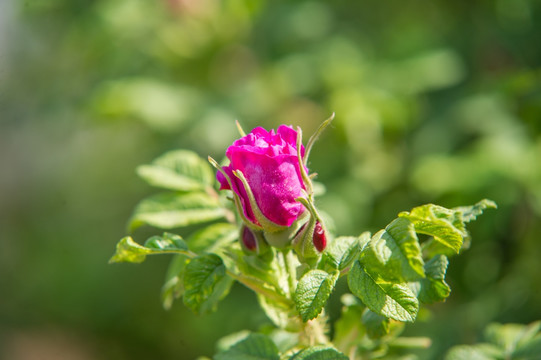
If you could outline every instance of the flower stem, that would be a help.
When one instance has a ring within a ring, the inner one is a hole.
[[[268,298],[283,304],[289,307],[293,306],[291,300],[282,295],[263,286],[256,280],[245,276],[240,274],[237,274],[227,269],[227,274],[234,279],[255,292]]]
[[[285,250],[280,252],[282,256],[287,275],[289,290],[290,298],[293,298],[294,293],[295,294],[297,282],[296,275],[296,267],[294,261],[294,255],[291,250]]]

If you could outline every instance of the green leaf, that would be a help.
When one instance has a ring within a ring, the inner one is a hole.
[[[242,277],[256,282],[263,285],[267,288],[282,295],[286,295],[283,286],[280,284],[287,283],[287,272],[285,271],[284,264],[277,261],[268,261],[267,257],[253,256],[247,256],[239,249],[229,249],[228,255],[233,261],[234,265],[239,271]],[[275,257],[273,248],[267,255],[271,260]]]
[[[225,248],[233,242],[237,240],[239,236],[239,231],[237,226],[227,223],[216,223],[209,226],[194,233],[190,236],[186,240],[192,250],[197,253],[204,252],[212,252],[216,253]]]
[[[460,250],[463,244],[463,240],[467,235],[465,228],[463,214],[461,210],[452,210],[439,206],[431,204],[427,204],[413,209],[409,212],[402,212],[398,216],[409,220],[414,224],[415,232],[433,236],[436,241],[440,242],[457,254]]]
[[[461,345],[453,347],[446,355],[445,360],[488,360],[503,359],[503,352],[493,345],[489,344],[478,344],[476,345]]]
[[[536,355],[541,354],[541,321],[537,321],[523,327],[523,331],[520,338],[517,342],[516,349],[513,355],[518,359],[528,359]]]
[[[156,254],[168,254],[172,253],[183,254],[187,254],[188,248],[186,244],[179,235],[168,233],[164,233],[163,236],[154,236],[148,239],[143,246],[133,241],[131,237],[125,237],[118,242],[115,253],[109,262],[112,263],[123,262],[140,263],[144,261],[147,255]]]
[[[516,349],[513,354],[513,359],[522,360],[532,360],[541,354],[541,335],[537,335],[537,336],[533,338],[528,341],[518,345]]]
[[[392,283],[370,274],[365,270],[359,261],[356,261],[348,274],[348,285],[353,294],[360,298],[367,307],[375,313],[398,321],[411,322],[415,321],[419,306],[418,300],[409,287],[403,283]]]
[[[366,329],[360,321],[363,313],[364,307],[359,304],[354,303],[343,307],[340,317],[336,322],[334,326],[334,334],[333,343],[336,347],[345,351],[358,344],[363,339]],[[352,294],[344,294],[342,298],[349,296],[351,297],[360,303]]]
[[[129,225],[131,231],[145,224],[165,229],[169,229],[179,227],[211,221],[220,218],[224,216],[224,211],[220,206],[217,200],[204,193],[190,193],[186,194],[172,193],[162,193],[150,197],[141,201],[136,208]]]
[[[365,311],[363,312],[361,320],[365,327],[367,332],[368,336],[372,338],[380,338],[389,333],[389,324],[390,322],[388,318],[381,315],[375,313],[369,309],[365,309]]]
[[[321,270],[310,270],[299,280],[296,291],[294,295],[294,299],[296,307],[303,321],[305,322],[314,318],[320,314],[330,295],[338,278],[339,272],[337,271],[330,274]]]
[[[166,277],[165,283],[162,287],[162,302],[163,306],[166,310],[170,309],[174,300],[181,297],[184,292],[184,275],[186,266],[190,258],[186,255],[177,255],[172,259],[167,272]]]
[[[304,349],[290,357],[289,360],[348,360],[348,357],[337,350],[331,347],[321,345]]]
[[[186,267],[184,278],[184,286],[185,290],[183,298],[184,304],[197,314],[204,314],[215,310],[218,302],[227,295],[232,284],[232,280],[226,273],[226,269],[220,257],[214,254],[207,254],[195,258],[190,261]]]
[[[464,222],[470,222],[476,219],[480,215],[482,214],[484,210],[491,208],[496,209],[498,204],[488,199],[484,199],[474,205],[470,206],[459,207],[452,209],[462,213],[462,217]]]
[[[287,328],[289,321],[292,316],[291,312],[292,312],[291,308],[282,303],[272,300],[267,297],[257,293],[257,298],[260,305],[262,309],[266,315],[278,328],[283,329]]]
[[[177,150],[168,152],[154,160],[150,165],[142,165],[137,168],[138,175],[151,185],[154,186],[172,190],[185,191],[192,191],[203,190],[214,183],[214,174],[208,162],[200,157],[195,152],[184,150]]]
[[[488,325],[485,331],[485,339],[502,349],[507,358],[520,359],[527,359],[531,356],[541,354],[541,333],[539,332],[541,328],[541,322],[535,322],[530,325],[514,324],[504,324],[504,325],[495,323]]]
[[[414,281],[425,277],[424,265],[420,245],[417,237],[415,233],[413,224],[408,219],[398,218],[393,221],[384,229],[375,234],[363,251],[361,257],[364,264],[373,272],[389,280],[398,281]]]
[[[175,234],[164,232],[162,236],[152,236],[145,242],[144,246],[147,248],[160,253],[186,251],[188,250],[188,246],[180,236]]]
[[[420,291],[418,297],[421,302],[429,304],[445,300],[449,296],[451,289],[445,281],[445,276],[448,264],[448,260],[446,256],[442,255],[437,255],[425,264],[425,270],[427,278],[420,280]]]
[[[232,346],[227,350],[219,353],[215,355],[214,360],[279,360],[279,356],[278,349],[271,339],[265,335],[256,333],[252,333]]]
[[[331,269],[342,271],[351,265],[358,257],[363,247],[367,244],[370,239],[370,234],[366,232],[359,237],[339,237],[334,239],[329,245],[323,254],[322,263],[327,265]]]
[[[251,332],[247,330],[241,330],[241,331],[229,334],[221,338],[216,342],[215,346],[217,350],[218,353],[227,351],[228,350],[234,345],[239,342],[245,339],[251,334]]]

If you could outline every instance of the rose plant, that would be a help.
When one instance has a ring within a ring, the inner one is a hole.
[[[227,295],[233,282],[237,281],[255,292],[262,309],[275,326],[273,330],[238,334],[223,341],[215,359],[369,359],[403,355],[402,348],[425,347],[431,342],[426,338],[401,337],[405,323],[414,322],[421,305],[444,301],[451,292],[444,278],[450,258],[465,249],[466,225],[486,209],[496,207],[493,202],[485,199],[474,205],[449,209],[429,203],[401,213],[383,229],[372,235],[366,232],[358,236],[333,237],[325,225],[326,218],[316,206],[314,176],[307,167],[310,150],[321,132],[332,121],[332,117],[325,121],[304,146],[301,129],[283,125],[270,132],[258,126],[247,134],[238,126],[241,136],[225,152],[227,160],[223,166],[212,158],[207,159],[217,170],[215,176],[207,162],[192,152],[184,150],[170,152],[137,169],[138,174],[151,185],[169,190],[140,201],[129,224],[130,232],[143,225],[166,229],[197,229],[190,234],[165,233],[150,238],[142,246],[128,236],[120,240],[111,261],[139,263],[151,254],[174,254],[163,289],[163,304],[168,309],[176,298],[182,298],[185,305],[198,314],[213,311],[221,299]],[[344,277],[351,292],[342,295],[343,310],[339,319],[332,324],[334,328],[332,339],[325,306],[337,282]]]

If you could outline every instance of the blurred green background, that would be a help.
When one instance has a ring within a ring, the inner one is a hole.
[[[527,323],[541,318],[541,62],[541,1],[529,0],[463,1],[384,1],[116,0],[0,1],[0,342],[1,359],[187,359],[213,354],[217,338],[240,329],[256,330],[269,322],[258,309],[254,294],[237,285],[214,315],[195,317],[179,302],[166,312],[160,304],[160,290],[169,259],[156,257],[140,265],[107,265],[116,243],[125,233],[125,224],[138,200],[155,192],[136,177],[134,169],[168,150],[184,147],[219,159],[236,136],[235,118],[248,130],[256,126],[299,125],[308,135],[334,111],[337,117],[313,150],[309,167],[329,189],[318,205],[334,217],[337,235],[358,234],[363,230],[377,231],[400,212],[429,201],[448,207],[472,204],[485,197],[498,202],[499,210],[488,212],[470,227],[473,238],[471,249],[451,261],[447,277],[453,291],[447,302],[430,308],[415,325],[408,325],[406,335],[433,337],[433,347],[418,353],[421,359],[438,359],[452,345],[477,341],[482,328],[491,321]],[[341,284],[329,310],[332,317],[337,314]],[[135,233],[136,240],[143,241],[152,228]]]

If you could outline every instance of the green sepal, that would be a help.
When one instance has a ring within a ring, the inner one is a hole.
[[[232,190],[233,197],[233,201],[235,205],[238,214],[244,223],[244,224],[253,229],[258,231],[263,230],[263,227],[259,225],[254,223],[245,216],[244,210],[242,206],[242,202],[239,196]],[[227,181],[231,190],[232,188],[233,190],[232,181],[230,177],[223,169],[218,162],[209,156],[208,160],[211,164],[213,166],[224,176]]]
[[[262,231],[253,230],[244,225],[240,227],[239,236],[239,241],[241,248],[246,255],[254,255],[261,256],[266,254],[270,249],[269,245],[266,240]],[[255,243],[255,249],[249,249],[246,245],[243,238],[244,234],[243,235],[244,231],[249,231],[253,235]]]
[[[267,242],[272,246],[276,248],[282,249],[286,248],[291,245],[294,238],[301,228],[305,225],[310,214],[308,211],[304,211],[291,226],[285,228],[285,229],[275,232],[265,232],[264,236]]]
[[[303,263],[311,262],[308,259],[318,259],[321,255],[313,243],[313,239],[316,222],[316,218],[311,215],[309,220],[298,232],[292,241],[292,246],[299,259]]]

